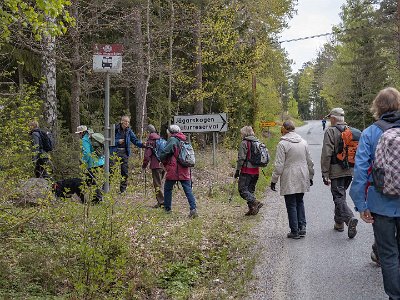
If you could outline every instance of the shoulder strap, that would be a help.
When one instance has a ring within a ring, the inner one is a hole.
[[[338,129],[341,133],[349,126],[345,125],[335,125],[334,127]]]
[[[391,128],[396,127],[400,127],[400,123],[397,122],[391,123],[381,119],[378,119],[374,124],[384,131],[385,131]]]

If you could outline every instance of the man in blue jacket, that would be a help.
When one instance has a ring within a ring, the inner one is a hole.
[[[371,110],[378,122],[370,126],[363,131],[360,139],[356,154],[353,183],[350,189],[350,195],[362,220],[373,225],[374,234],[380,262],[382,270],[384,289],[390,299],[400,299],[400,261],[399,257],[400,249],[400,195],[396,197],[388,197],[379,192],[374,186],[371,173],[372,165],[375,158],[375,152],[379,139],[385,130],[390,126],[400,126],[400,92],[393,88],[385,88],[379,92],[373,102]],[[387,124],[385,128],[380,124]]]
[[[116,127],[115,133],[115,137],[116,145],[110,148],[110,158],[115,154],[120,158],[121,162],[121,172],[122,180],[120,184],[120,192],[122,193],[126,191],[127,185],[127,181],[129,172],[128,165],[128,160],[131,153],[130,147],[131,143],[132,143],[139,148],[144,148],[143,142],[138,139],[129,126],[130,124],[130,116],[122,116],[121,121]],[[111,159],[111,165],[115,165],[115,159]]]

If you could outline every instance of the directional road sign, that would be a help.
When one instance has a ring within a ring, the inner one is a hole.
[[[260,123],[260,127],[273,127],[277,125],[276,122],[270,121],[261,121]]]
[[[120,73],[122,70],[122,58],[123,46],[120,44],[95,44],[93,50],[93,68],[94,72],[99,72]]]
[[[227,115],[226,113],[218,113],[220,114],[204,115],[192,115],[178,116],[174,116],[174,124],[179,126],[182,132],[195,132],[199,133],[204,132],[226,132],[228,128]]]

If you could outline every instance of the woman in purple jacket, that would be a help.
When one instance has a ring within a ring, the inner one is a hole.
[[[162,164],[158,159],[155,154],[157,140],[160,140],[161,138],[153,125],[149,124],[147,127],[147,131],[150,133],[146,142],[146,149],[144,153],[144,157],[142,167],[143,170],[145,170],[149,164],[149,166],[152,172],[153,185],[155,190],[157,203],[153,208],[158,208],[164,205],[164,197],[162,188],[162,184],[165,176],[165,171]]]

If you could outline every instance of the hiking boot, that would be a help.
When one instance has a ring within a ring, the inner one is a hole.
[[[299,233],[290,232],[287,234],[287,238],[298,239],[300,239],[300,237]]]
[[[189,218],[197,218],[198,216],[197,210],[196,209],[192,209],[191,211],[190,209]]]
[[[248,208],[249,209],[245,214],[245,216],[248,216],[253,215],[254,209],[253,210],[253,205],[252,203],[254,202],[247,202]]]
[[[379,258],[375,252],[373,251],[371,251],[371,260],[379,266],[380,266],[380,263]]]
[[[301,237],[305,237],[306,235],[306,227],[304,226],[302,226],[299,231],[299,236]]]
[[[263,205],[264,204],[256,200],[253,202],[251,202],[253,207],[252,209],[252,213],[250,214],[254,215],[257,215],[259,211],[259,210]]]
[[[357,229],[356,228],[358,223],[358,219],[354,218],[351,218],[348,223],[348,237],[351,239],[355,237],[357,233]]]
[[[344,230],[344,223],[337,223],[335,222],[334,226],[334,230],[338,231],[339,232],[343,232]]]

